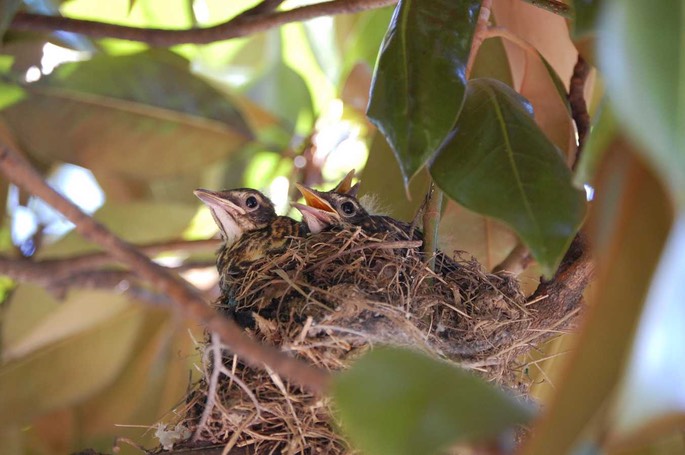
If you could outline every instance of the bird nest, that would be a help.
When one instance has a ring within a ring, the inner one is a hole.
[[[477,371],[487,379],[509,387],[519,387],[518,376],[511,367],[518,334],[526,327],[528,316],[517,280],[506,273],[488,274],[475,259],[458,254],[449,265],[437,264],[433,273],[415,242],[369,237],[360,230],[326,231],[303,239],[295,239],[285,252],[254,263],[245,274],[231,282],[237,320],[250,319],[248,331],[257,338],[322,368],[333,370],[342,369],[371,346],[386,345],[409,347]],[[273,372],[251,368],[230,354],[212,337],[204,348],[204,377],[190,395],[180,421],[193,435],[191,445],[219,444],[247,450],[226,453],[348,453],[351,449],[336,430],[328,402],[284,381]]]

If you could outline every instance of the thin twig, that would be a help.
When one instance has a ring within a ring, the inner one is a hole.
[[[443,192],[437,188],[433,182],[430,186],[428,200],[423,215],[424,238],[423,249],[425,254],[429,259],[428,266],[432,272],[435,270],[435,253],[437,249],[438,237],[438,231],[443,200]]]
[[[142,42],[161,47],[183,44],[205,44],[254,34],[289,23],[338,14],[347,14],[394,5],[397,0],[335,0],[294,8],[290,10],[253,14],[241,14],[226,22],[211,27],[180,30],[133,27],[100,22],[19,12],[15,16],[9,28],[13,30],[44,31],[62,31],[78,33],[95,38],[115,38]]]
[[[487,36],[486,36],[490,16],[492,8],[492,0],[482,0],[477,23],[475,29],[471,45],[469,56],[465,70],[466,78],[470,79],[472,69],[476,59],[480,47]]]
[[[89,240],[99,245],[114,258],[127,265],[160,292],[169,296],[175,303],[174,308],[218,335],[238,355],[249,364],[258,368],[265,364],[283,376],[314,392],[320,393],[326,390],[330,377],[328,373],[296,359],[291,358],[275,349],[258,343],[245,334],[237,324],[217,313],[207,305],[198,290],[154,262],[130,245],[114,235],[104,226],[84,213],[80,209],[49,186],[24,157],[0,140],[0,171],[13,183],[40,198],[75,224],[75,230]]]

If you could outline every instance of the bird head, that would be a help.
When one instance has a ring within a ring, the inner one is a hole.
[[[216,223],[219,227],[226,242],[231,244],[246,232],[261,229],[269,225],[277,216],[272,202],[262,193],[253,189],[240,188],[232,190],[212,191],[204,189],[197,189],[193,192],[200,200],[208,206]]]
[[[294,203],[293,206],[302,212],[304,220],[311,232],[316,233],[329,225],[348,224],[358,225],[365,219],[369,217],[368,213],[361,205],[354,196],[349,194],[334,192],[336,191],[322,192],[297,184],[295,184],[305,199],[306,205]]]

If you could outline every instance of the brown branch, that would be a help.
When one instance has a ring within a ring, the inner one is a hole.
[[[583,58],[579,53],[577,62],[574,67],[572,76],[570,82],[568,99],[571,109],[573,119],[576,125],[578,136],[578,145],[573,167],[575,169],[580,160],[580,155],[586,142],[587,137],[590,131],[590,119],[584,95],[585,84],[590,72],[591,67]]]
[[[186,316],[205,326],[209,330],[218,334],[223,342],[245,361],[255,367],[261,367],[265,364],[284,377],[316,393],[326,391],[330,378],[328,373],[296,359],[290,357],[272,347],[260,344],[248,336],[235,322],[220,315],[210,308],[197,290],[164,268],[156,264],[132,246],[114,235],[104,226],[81,211],[78,207],[58,193],[45,182],[39,174],[19,153],[0,141],[0,171],[13,183],[40,198],[75,224],[75,230],[87,239],[99,245],[114,258],[128,266],[158,291],[170,297],[175,303],[174,308]]]
[[[101,252],[94,252],[65,258],[56,258],[37,261],[25,259],[16,259],[0,256],[0,275],[7,275],[16,280],[23,281],[35,281],[34,276],[40,274],[51,282],[66,278],[81,270],[90,270],[116,262],[111,255]],[[187,252],[207,251],[218,248],[220,244],[215,238],[206,240],[177,240],[153,243],[142,245],[134,245],[136,249],[149,256],[153,256],[164,252],[180,250]]]
[[[285,11],[269,12],[261,14],[243,13],[224,23],[205,28],[195,28],[182,30],[143,28],[55,16],[50,16],[18,12],[9,27],[13,30],[46,31],[58,30],[82,34],[94,38],[115,38],[143,42],[156,46],[169,46],[181,44],[205,44],[250,35],[293,22],[302,21],[319,17],[340,14],[347,14],[394,5],[397,0],[335,0],[300,7]]]

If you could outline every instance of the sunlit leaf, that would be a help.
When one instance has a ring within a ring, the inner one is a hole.
[[[392,17],[393,8],[388,7],[366,12],[362,14],[353,33],[349,38],[349,42],[346,48],[344,67],[348,73],[355,64],[361,61],[367,64],[370,68],[374,68],[385,33]]]
[[[343,427],[355,445],[369,455],[390,454],[394,455],[431,454],[455,442],[476,439],[496,438],[503,431],[526,422],[531,415],[529,410],[506,395],[473,375],[448,364],[408,350],[383,348],[371,351],[355,363],[350,369],[339,374],[334,381],[333,394]]]
[[[513,82],[511,70],[509,63],[508,57],[501,38],[491,38],[484,41],[480,47],[473,66],[471,74],[471,79],[481,78],[485,77],[499,80],[513,87]]]
[[[680,63],[685,52],[682,36],[685,25],[685,4],[676,0],[661,1],[657,7],[647,2],[633,2],[607,1],[601,18],[598,48],[601,69],[606,79],[607,91],[619,120],[626,126],[625,130],[640,141],[645,146],[641,151],[659,171],[668,183],[678,204],[685,207],[685,97],[681,96],[685,89],[685,71]]]
[[[297,125],[298,119],[302,116],[308,120],[310,130],[313,120],[313,105],[308,86],[302,77],[279,57],[275,57],[262,75],[249,83],[245,89],[245,94],[255,103],[280,118],[282,122],[292,133]],[[280,49],[281,38],[275,31],[270,32],[270,46]]]
[[[519,0],[499,0],[494,2],[492,12],[496,23],[518,38],[534,47],[544,58],[567,87],[577,58],[577,52],[569,35],[567,21],[562,17],[553,13]],[[503,42],[508,55],[514,83],[514,89],[518,90],[525,74],[526,60],[525,51],[518,45],[505,38]]]
[[[447,199],[439,227],[440,231],[439,242],[440,249],[450,255],[457,251],[465,251],[468,256],[474,256],[486,269],[490,270],[502,261],[517,243],[518,239],[514,232],[501,222],[479,214],[467,209],[453,201]]]
[[[0,110],[12,105],[26,97],[24,90],[20,87],[14,84],[7,84],[1,81],[0,82]]]
[[[24,424],[32,417],[51,410],[74,403],[91,395],[109,384],[118,374],[131,354],[131,350],[138,335],[143,312],[139,309],[132,309],[122,313],[103,324],[35,352],[24,358],[4,364],[0,369],[0,427],[12,423]]]
[[[370,198],[376,210],[384,214],[389,215],[401,220],[411,221],[416,214],[429,188],[429,176],[427,172],[421,172],[411,182],[407,192],[405,189],[400,168],[385,138],[377,132],[372,141],[369,152],[369,157],[361,175],[360,195],[363,199]],[[407,194],[412,198],[409,200]]]
[[[533,108],[535,121],[550,140],[562,151],[567,158],[567,162],[571,162],[575,157],[576,145],[575,130],[567,100],[566,92],[555,72],[539,53],[532,50],[526,49],[525,68],[519,93],[529,101]]]
[[[597,195],[588,224],[591,228],[598,269],[597,282],[589,296],[590,306],[575,348],[568,357],[564,376],[556,385],[557,391],[522,455],[540,455],[554,453],[568,453],[584,434],[597,434],[587,427],[593,423],[604,429],[607,424],[594,418],[607,407],[607,401],[614,394],[624,367],[650,284],[651,275],[656,266],[672,220],[672,211],[662,185],[635,155],[626,141],[616,141],[607,155],[597,179]]]
[[[3,305],[2,310],[2,347],[4,356],[4,349],[8,346],[16,345],[24,336],[32,330],[45,318],[59,308],[60,303],[41,287],[27,283],[21,283],[14,291],[10,300]]]
[[[538,128],[531,115],[530,107],[524,99],[501,82],[489,79],[470,80],[462,113],[450,137],[445,143],[431,166],[431,174],[442,190],[462,205],[479,213],[497,218],[511,226],[527,244],[547,275],[555,270],[582,221],[585,209],[584,194],[571,185],[571,173],[557,149]]]
[[[94,214],[95,219],[103,223],[117,235],[130,242],[143,244],[179,238],[191,221],[199,205],[178,204],[157,202],[133,202],[124,204],[107,203]],[[89,251],[96,249],[91,243],[86,241],[78,234],[72,231],[56,243],[42,248],[39,254],[40,259],[61,256]]]
[[[70,294],[68,299],[44,317],[20,338],[4,346],[3,353],[3,360],[7,361],[23,357],[32,352],[51,344],[55,344],[59,341],[89,329],[115,317],[129,308],[130,304],[124,295],[91,291],[78,291]],[[30,304],[13,298],[12,305]]]
[[[62,65],[50,76],[36,83],[24,86],[29,98],[2,111],[5,119],[29,152],[48,163],[57,160],[70,162],[94,169],[99,168],[131,178],[149,179],[181,174],[201,169],[241,148],[252,135],[241,115],[224,96],[205,82],[189,73],[187,61],[168,52],[151,51],[135,55],[119,57],[97,56],[93,60]]]
[[[368,112],[369,118],[385,136],[398,159],[406,185],[411,177],[433,156],[453,126],[462,104],[466,82],[465,70],[480,5],[478,0],[402,0],[398,5],[384,40],[374,78]]]

